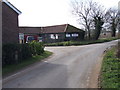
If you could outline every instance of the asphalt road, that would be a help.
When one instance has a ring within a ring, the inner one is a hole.
[[[96,73],[96,75],[94,70],[98,68],[97,67],[95,66],[99,65],[102,60],[101,58],[105,49],[117,44],[117,40],[115,41],[99,44],[95,44],[79,46],[58,47],[46,47],[45,49],[49,51],[54,52],[54,54],[48,58],[43,61],[44,62],[37,63],[29,67],[24,70],[3,79],[3,88],[82,88],[97,87],[97,79],[95,79],[98,74],[98,73]],[[98,69],[97,71],[97,72],[100,70]],[[91,83],[93,84],[90,84]]]

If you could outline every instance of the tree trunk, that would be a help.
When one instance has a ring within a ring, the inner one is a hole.
[[[112,37],[115,37],[116,35],[116,27],[114,22],[113,21],[112,25],[111,29],[112,27]]]
[[[95,27],[95,32],[94,39],[97,40],[98,40],[99,37],[102,29],[102,25],[105,23],[101,20],[103,19],[99,17],[94,17]]]
[[[89,26],[87,26],[88,32],[88,38],[90,41],[91,37],[91,35],[90,32],[91,34]]]

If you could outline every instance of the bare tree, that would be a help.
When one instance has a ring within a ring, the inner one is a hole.
[[[79,23],[85,27],[86,35],[86,37],[87,35],[89,40],[91,37],[90,27],[91,25],[92,20],[90,16],[91,9],[93,2],[92,1],[88,2],[82,2],[74,1],[73,3],[72,1],[73,13],[74,15],[78,16],[79,20]]]
[[[73,14],[77,16],[78,16],[80,24],[84,26],[86,31],[86,33],[88,37],[88,39],[91,39],[91,35],[92,35],[91,31],[93,31],[93,26],[94,28],[94,36],[97,40],[100,34],[100,32],[102,28],[102,26],[104,23],[105,10],[103,6],[98,4],[98,3],[92,1],[82,2],[74,1],[72,5],[73,9]]]
[[[105,22],[105,17],[104,19],[105,15],[105,10],[104,6],[100,5],[99,4],[95,2],[92,6],[91,9],[91,15],[93,18],[94,32],[94,34],[93,39],[97,40],[99,38],[102,28],[102,27]]]
[[[108,17],[108,21],[111,29],[111,36],[114,37],[116,36],[116,31],[118,23],[118,15],[117,17],[118,13],[118,10],[110,8],[107,12],[106,15]]]

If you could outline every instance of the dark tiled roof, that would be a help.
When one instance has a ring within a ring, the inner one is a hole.
[[[66,32],[84,32],[84,31],[80,29],[68,24],[67,29],[66,27]]]
[[[41,29],[41,33],[62,33],[66,31],[67,24],[62,24],[64,25],[58,25],[52,26],[42,27]]]
[[[58,33],[71,32],[84,32],[84,31],[73,26],[68,24],[65,24],[61,25],[50,26],[44,27],[20,27],[19,31],[20,29],[20,33],[42,33],[40,34],[45,33]]]
[[[38,33],[39,34],[41,30],[41,27],[20,27],[19,29],[19,33],[30,33],[28,34],[33,33]]]

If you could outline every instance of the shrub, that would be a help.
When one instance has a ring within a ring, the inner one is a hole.
[[[9,44],[3,45],[2,50],[3,51],[2,56],[2,65],[5,66],[6,65],[20,63],[22,61],[27,59],[33,56],[34,55],[39,55],[43,53],[44,51],[44,47],[42,43],[36,42],[30,42],[32,43],[24,44]]]
[[[34,54],[35,56],[36,52],[34,41],[29,43],[28,42],[30,49],[31,54],[32,53],[33,56]]]
[[[2,50],[3,51],[2,54],[2,61],[3,65],[8,64],[12,64],[13,62],[16,63],[15,56],[15,54],[18,50],[18,44],[5,44],[7,45],[3,45]]]
[[[25,59],[26,59],[32,56],[32,53],[29,45],[27,44],[22,44],[20,45],[19,43],[19,48],[18,55],[20,60]]]
[[[30,42],[29,45],[32,55],[39,55],[44,52],[44,46],[42,42],[40,42],[32,41],[34,42]]]
[[[63,42],[63,46],[70,46],[71,44],[71,42],[69,41],[65,42]]]
[[[106,39],[107,38],[104,39],[92,40],[78,41],[67,41],[54,43],[45,43],[45,46],[65,46],[78,45],[84,45],[93,44],[100,43],[107,42],[118,39],[116,38],[112,38]]]

